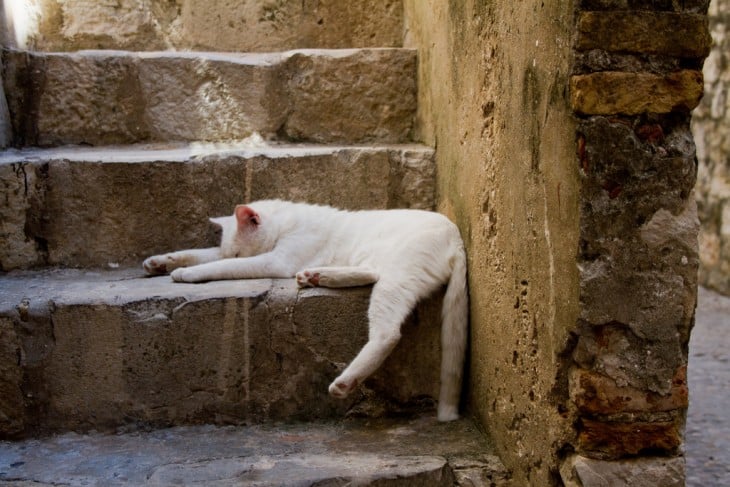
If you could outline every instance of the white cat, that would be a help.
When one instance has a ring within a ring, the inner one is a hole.
[[[331,207],[271,200],[236,206],[234,215],[210,219],[222,229],[221,247],[186,250],[150,257],[144,261],[143,267],[149,275],[171,272],[172,280],[180,282],[197,282],[226,279],[295,277],[300,286],[344,287],[373,284],[368,312],[369,324],[369,340],[352,362],[329,387],[330,394],[341,399],[350,393],[380,366],[399,341],[401,325],[420,299],[426,297],[447,283],[442,312],[442,359],[438,419],[444,421],[457,419],[467,335],[468,305],[465,252],[458,228],[441,214],[417,210],[342,211]]]

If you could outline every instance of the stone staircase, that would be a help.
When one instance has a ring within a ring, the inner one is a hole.
[[[0,152],[0,300],[0,439],[16,440],[0,443],[0,485],[350,485],[507,485],[508,476],[479,431],[466,419],[445,426],[433,423],[440,357],[440,295],[422,302],[404,326],[402,341],[380,371],[344,402],[327,396],[327,385],[366,342],[369,289],[297,289],[293,279],[213,282],[197,285],[172,283],[168,276],[145,278],[140,265],[145,256],[175,249],[216,245],[217,236],[206,218],[230,213],[236,203],[274,197],[349,208],[435,208],[434,151],[412,141],[416,104],[416,52],[404,48],[349,48],[268,53],[79,51],[46,53],[4,50],[3,79],[17,147]]]

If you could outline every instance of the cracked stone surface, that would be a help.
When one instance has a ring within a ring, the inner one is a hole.
[[[70,433],[48,438],[16,442],[0,442],[0,485],[130,486],[135,485],[162,486],[234,486],[373,485],[424,486],[481,485],[508,486],[509,476],[483,436],[470,421],[465,419],[446,424],[438,423],[430,416],[406,420],[349,420],[336,423],[323,423],[255,426],[242,428],[209,426],[179,427],[154,431],[111,435]]]
[[[0,367],[0,396],[4,407],[0,418],[0,434],[5,437],[52,431],[127,428],[207,423],[238,424],[276,420],[340,418],[350,415],[378,416],[406,411],[431,411],[438,391],[440,359],[440,293],[421,303],[403,326],[401,343],[372,378],[344,401],[328,397],[327,386],[366,343],[369,287],[334,290],[315,288],[298,290],[294,280],[245,280],[187,284],[173,283],[168,276],[145,278],[141,269],[112,271],[52,270],[37,272],[14,272],[0,277],[0,356],[7,358]]]

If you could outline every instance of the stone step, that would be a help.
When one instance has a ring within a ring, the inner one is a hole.
[[[237,143],[223,144],[167,144],[112,147],[69,147],[46,149],[7,150],[0,153],[0,194],[6,203],[0,209],[0,270],[49,265],[88,267],[112,265],[138,265],[146,256],[178,249],[218,245],[217,238],[208,217],[232,214],[234,204],[266,198],[281,198],[353,209],[406,207],[432,209],[435,201],[435,168],[433,150],[419,145],[357,146],[278,145],[251,138]]]
[[[59,485],[113,487],[144,486],[325,486],[486,486],[505,487],[511,484],[509,475],[489,444],[469,420],[461,420],[446,424],[438,424],[430,417],[407,420],[358,420],[300,425],[256,426],[242,428],[205,426],[179,427],[142,433],[109,435],[93,434],[86,435],[66,434],[50,438],[13,443],[0,441],[0,485],[47,487]]]
[[[6,6],[3,45],[28,45],[32,50],[49,51],[70,51],[82,49],[126,49],[136,50],[187,49],[229,51],[274,51],[306,47],[333,48],[401,46],[404,37],[402,1],[382,0],[363,2],[324,2],[320,0],[277,1],[267,0],[242,0],[234,2],[203,0],[116,0],[112,2],[81,0],[64,0],[58,2]]]
[[[3,54],[3,76],[16,146],[55,146],[67,144],[97,145],[165,141],[214,141],[246,138],[256,131],[267,138],[325,143],[350,143],[373,142],[397,143],[410,141],[416,109],[416,51],[407,49],[385,48],[381,49],[299,50],[277,53],[249,53],[83,51],[68,53],[46,53],[5,50]]]
[[[38,271],[17,271],[0,275],[0,437],[37,435],[56,431],[147,427],[206,423],[245,424],[278,420],[310,420],[358,415],[369,416],[427,410],[431,416],[439,385],[441,292],[422,302],[403,326],[401,342],[377,373],[345,401],[329,397],[326,388],[364,344],[368,335],[366,316],[370,287],[333,290],[320,288],[298,289],[293,279],[221,281],[198,284],[173,283],[168,276],[143,278],[141,268],[104,271],[57,269]]]

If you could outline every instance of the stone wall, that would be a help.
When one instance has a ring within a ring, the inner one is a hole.
[[[471,338],[469,407],[495,440],[504,463],[513,470],[515,485],[547,486],[557,482],[558,451],[572,439],[572,420],[567,394],[567,360],[562,354],[569,345],[578,314],[578,272],[575,264],[579,223],[579,178],[574,154],[575,127],[568,101],[573,11],[562,1],[478,1],[406,0],[407,46],[419,47],[419,137],[437,148],[439,208],[458,223],[468,250],[471,305]]]
[[[700,236],[700,283],[730,296],[730,32],[730,0],[711,0],[709,9],[710,31],[714,41],[714,46],[704,66],[705,97],[693,114],[692,128],[697,145],[698,168],[697,195],[699,215],[702,225]]]
[[[4,19],[3,45],[45,51],[70,51],[80,49],[120,49],[141,51],[175,49],[246,51],[271,51],[312,47],[384,47],[399,46],[402,41],[402,3],[394,0],[380,0],[369,2],[343,2],[339,0],[219,0],[120,0],[112,2],[93,0],[31,0],[24,2],[6,3],[0,13]]]
[[[709,49],[704,0],[678,2],[670,1],[582,0],[570,5],[559,1],[493,2],[458,2],[406,0],[407,46],[419,47],[419,128],[422,139],[437,147],[440,209],[460,224],[470,258],[471,338],[469,406],[492,436],[502,458],[519,485],[602,485],[599,479],[630,479],[631,485],[683,485],[684,465],[680,449],[687,399],[686,374],[687,345],[695,308],[698,224],[692,189],[696,179],[695,148],[689,128],[690,114],[702,95],[701,65]]]
[[[687,349],[696,300],[699,225],[693,191],[696,178],[695,148],[690,130],[690,111],[698,104],[703,90],[701,67],[710,47],[705,0],[678,2],[634,2],[582,0],[577,16],[576,58],[571,79],[571,103],[578,119],[576,152],[581,176],[579,269],[581,310],[577,323],[569,383],[570,398],[578,416],[574,453],[566,461],[561,472],[566,485],[598,485],[595,479],[630,479],[630,485],[684,485],[684,463],[680,450],[688,398],[686,379]]]

